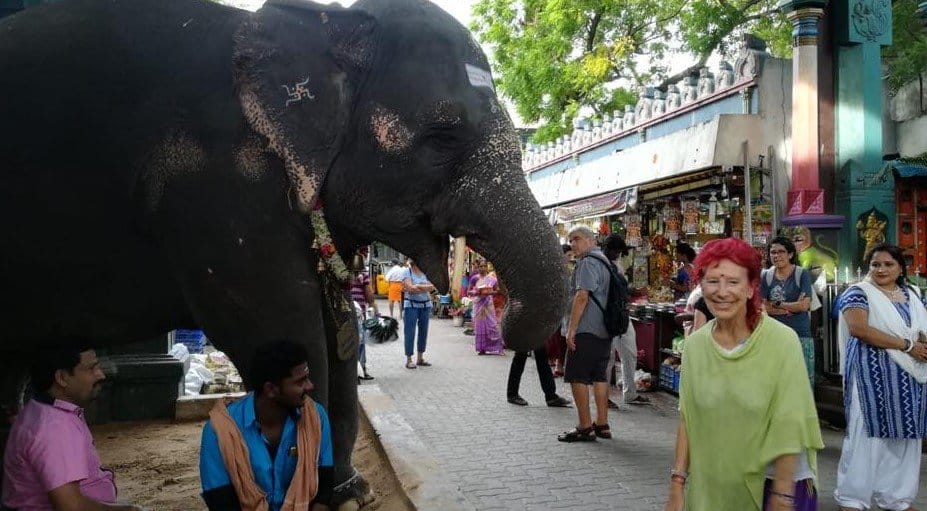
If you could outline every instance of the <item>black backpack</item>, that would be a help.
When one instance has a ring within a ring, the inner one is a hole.
[[[591,298],[602,311],[607,332],[612,337],[624,335],[628,331],[630,324],[630,317],[628,309],[629,297],[629,287],[627,279],[619,273],[614,263],[607,261],[596,256],[588,256],[607,266],[610,276],[607,298],[605,307],[598,301],[593,292],[588,293]]]

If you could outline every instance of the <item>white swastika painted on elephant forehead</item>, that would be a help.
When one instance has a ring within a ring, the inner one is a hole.
[[[484,87],[494,91],[494,88],[491,73],[488,71],[480,68],[471,64],[465,64],[466,71],[470,82],[475,88]]]
[[[307,86],[309,81],[308,75],[303,81],[295,84],[292,88],[287,85],[282,85],[286,92],[288,98],[286,101],[286,106],[288,106],[292,103],[301,101],[305,99],[309,99],[311,100],[315,99],[315,95],[310,92]]]

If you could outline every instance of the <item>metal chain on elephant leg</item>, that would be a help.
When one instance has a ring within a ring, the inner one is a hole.
[[[354,511],[373,502],[375,498],[367,482],[355,468],[354,474],[345,481],[335,486],[333,490],[333,498],[337,511]]]
[[[330,313],[337,330],[337,350],[338,358],[343,361],[348,360],[356,355],[360,340],[354,308],[349,298],[347,287],[350,283],[351,275],[333,243],[323,212],[319,203],[310,215],[311,224],[315,235],[312,249],[318,251],[318,271],[325,300],[323,313]]]

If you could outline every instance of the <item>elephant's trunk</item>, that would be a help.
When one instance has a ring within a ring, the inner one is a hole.
[[[504,216],[504,212],[491,216],[492,228],[488,237],[479,236],[468,238],[470,246],[488,258],[492,263],[507,293],[508,300],[502,324],[502,334],[508,348],[520,351],[536,348],[558,329],[566,307],[567,282],[563,254],[553,230],[528,191],[528,197],[512,197],[512,208],[522,213],[515,217]],[[484,211],[494,211],[488,204]]]
[[[502,334],[508,347],[518,350],[535,349],[556,330],[565,311],[567,286],[564,258],[556,235],[529,189],[522,170],[518,139],[508,120],[499,118],[483,145],[474,151],[457,181],[450,189],[450,201],[441,201],[434,215],[436,231],[467,236],[468,245],[491,261],[508,295],[508,303],[502,323]]]

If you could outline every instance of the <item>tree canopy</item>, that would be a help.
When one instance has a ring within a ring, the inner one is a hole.
[[[927,70],[927,26],[926,13],[918,12],[918,0],[894,0],[893,5],[893,44],[883,49],[883,57],[888,69],[887,82],[890,90],[896,91],[902,86],[911,81],[918,79],[919,74]]]
[[[637,86],[671,84],[704,65],[713,53],[726,51],[730,42],[747,29],[767,40],[773,54],[786,55],[791,51],[790,37],[791,25],[775,8],[776,0],[480,0],[474,7],[473,29],[480,41],[492,47],[494,64],[501,92],[514,103],[517,112],[526,122],[541,123],[533,141],[543,142],[569,132],[581,107],[590,107],[597,117],[635,102]],[[692,64],[670,77],[667,65],[670,55],[684,55]]]

